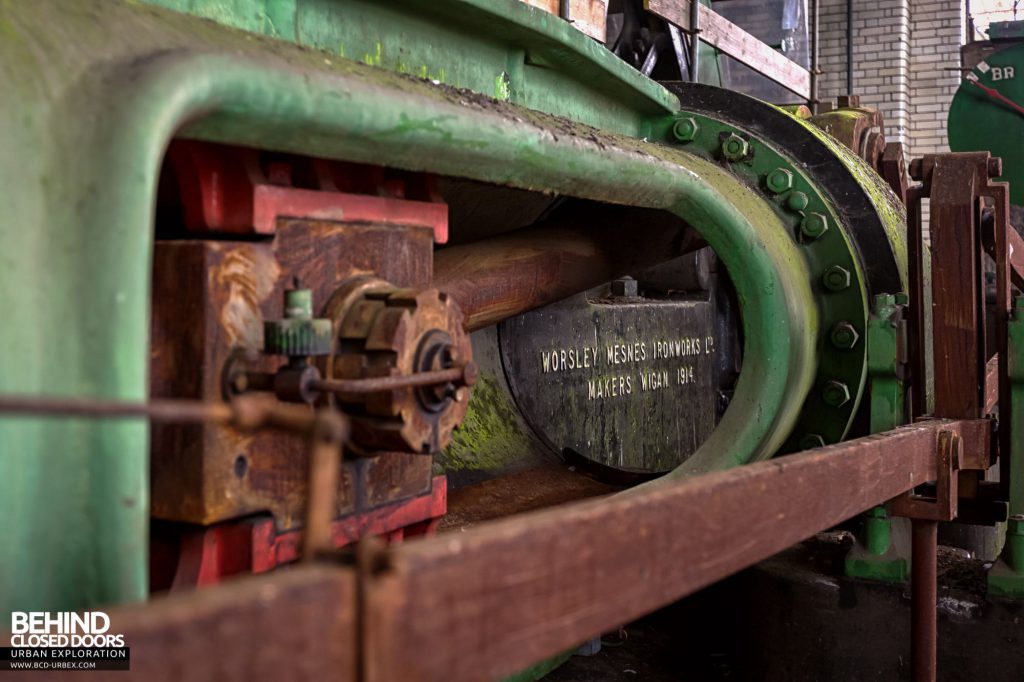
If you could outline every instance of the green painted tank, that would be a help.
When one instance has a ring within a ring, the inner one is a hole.
[[[998,180],[1010,182],[1010,197],[1013,204],[1024,205],[1024,44],[1018,44],[990,54],[966,74],[951,103],[948,116],[948,134],[950,149],[955,152],[989,151],[992,155],[1003,159],[1003,174]]]

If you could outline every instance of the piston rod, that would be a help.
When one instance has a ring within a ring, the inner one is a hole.
[[[572,222],[554,219],[498,237],[440,250],[434,256],[434,286],[455,298],[464,316],[464,326],[467,331],[474,331],[599,285],[616,277],[634,273],[706,246],[694,230],[662,214],[639,214],[623,207],[598,206],[575,212]]]

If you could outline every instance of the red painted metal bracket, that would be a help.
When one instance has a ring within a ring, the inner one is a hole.
[[[231,576],[249,573],[263,573],[300,559],[303,536],[302,529],[278,533],[271,517],[257,517],[204,528],[185,534],[181,539],[179,560],[171,588],[171,592],[184,591],[219,583]],[[425,495],[392,503],[337,519],[330,526],[335,548],[342,548],[366,536],[380,536],[392,543],[411,537],[433,535],[440,519],[447,512],[447,478],[443,475],[434,477],[431,492]]]
[[[191,231],[273,234],[277,220],[283,218],[361,222],[431,228],[437,244],[446,243],[448,238],[448,206],[437,198],[429,179],[424,176],[327,161],[284,157],[267,161],[257,150],[186,140],[175,140],[167,152],[169,167],[176,179],[186,228]]]

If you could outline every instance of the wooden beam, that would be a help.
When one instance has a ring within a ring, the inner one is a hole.
[[[569,7],[569,19],[574,27],[590,37],[602,43],[606,41],[606,21],[608,0],[570,0]],[[560,0],[520,0],[527,4],[558,16]]]
[[[363,583],[364,681],[459,682],[501,678],[641,616],[768,557],[789,546],[936,477],[937,442],[940,431],[957,431],[964,440],[965,468],[988,466],[988,421],[923,422],[874,436],[689,479],[664,479],[615,496],[586,501],[482,524],[468,530],[395,547],[377,557],[375,574]]]
[[[736,25],[701,4],[699,10],[699,37],[701,41],[718,49],[805,99],[810,99],[810,72]],[[689,13],[691,0],[645,0],[645,9],[686,31],[690,29]]]

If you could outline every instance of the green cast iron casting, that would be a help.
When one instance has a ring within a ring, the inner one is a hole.
[[[111,397],[140,400],[147,396],[148,323],[155,192],[162,155],[172,137],[181,136],[451,175],[526,189],[673,211],[701,232],[731,273],[743,312],[745,365],[731,407],[695,459],[720,468],[773,455],[790,433],[817,372],[817,347],[827,335],[819,319],[817,268],[778,205],[723,164],[675,147],[636,139],[656,126],[670,127],[656,84],[644,86],[653,95],[637,103],[638,110],[607,127],[638,137],[606,132],[562,118],[223,27],[186,15],[109,0],[0,4],[0,73],[6,97],[0,99],[0,179],[8,198],[0,225],[0,303],[6,314],[0,359],[0,392]],[[0,507],[8,521],[8,536],[0,563],[0,611],[80,608],[101,603],[142,599],[146,595],[147,457],[146,424],[0,418]],[[584,51],[582,35],[544,33],[537,12],[502,6],[526,38],[564,44],[568,55]],[[447,0],[439,5],[480,9],[485,3]]]

